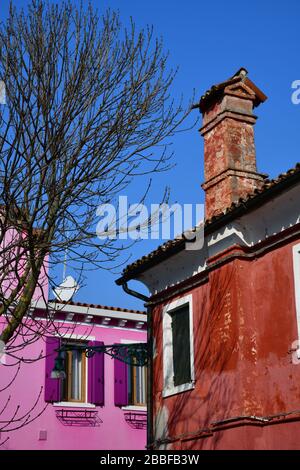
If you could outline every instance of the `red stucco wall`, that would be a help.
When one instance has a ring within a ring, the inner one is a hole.
[[[248,417],[264,417],[300,410],[300,366],[292,363],[291,347],[297,336],[292,248],[299,240],[260,255],[246,259],[235,259],[210,272],[209,281],[181,295],[193,294],[195,369],[195,389],[163,399],[162,307],[177,297],[156,306],[153,311],[153,331],[156,347],[156,355],[154,359],[154,423],[163,409],[168,418],[164,432],[167,448],[180,449],[227,449],[231,448],[252,449],[300,448],[300,440],[296,437],[300,428],[300,412],[287,416],[276,417],[269,421],[255,420]],[[235,418],[229,423],[215,423],[231,418]],[[288,423],[288,419],[296,420]]]

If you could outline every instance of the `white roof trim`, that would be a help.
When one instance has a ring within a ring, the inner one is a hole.
[[[67,313],[81,314],[86,315],[90,315],[100,317],[109,317],[119,319],[124,319],[139,322],[147,322],[147,315],[145,314],[134,313],[121,311],[117,311],[108,309],[83,306],[68,304],[63,304],[56,302],[49,302],[49,308],[59,312],[60,311]]]

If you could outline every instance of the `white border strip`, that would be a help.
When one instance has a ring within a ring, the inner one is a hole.
[[[298,337],[298,342],[297,355],[299,359],[300,357],[300,347],[299,343],[300,337],[300,243],[298,244],[293,246],[293,260],[294,282],[295,293],[296,313],[297,327]]]
[[[166,397],[193,389],[195,385],[194,356],[193,318],[193,312],[192,293],[177,300],[172,302],[165,306],[162,313],[163,317],[163,371],[164,387],[162,395]],[[190,342],[190,350],[191,382],[175,386],[173,376],[174,376],[173,357],[173,343],[171,321],[171,317],[170,313],[180,307],[189,303]]]

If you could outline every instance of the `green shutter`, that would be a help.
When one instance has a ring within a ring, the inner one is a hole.
[[[172,313],[172,325],[173,347],[174,384],[175,386],[191,382],[191,374],[190,351],[190,331],[189,310],[189,306],[185,305]]]

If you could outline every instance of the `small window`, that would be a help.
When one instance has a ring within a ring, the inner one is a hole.
[[[293,260],[294,282],[295,297],[296,311],[297,333],[298,338],[293,343],[292,348],[296,350],[293,356],[293,363],[298,365],[300,357],[300,243],[293,246]]]
[[[62,344],[75,347],[69,351],[64,351],[65,365],[65,371],[66,377],[61,382],[61,401],[74,402],[86,402],[86,381],[87,359],[85,355],[85,352],[77,349],[78,344],[83,344],[83,342],[75,341],[69,342],[69,341]]]
[[[194,358],[193,335],[193,322],[192,299],[192,295],[187,295],[165,306],[163,310],[163,373],[164,381],[163,398],[177,393],[181,393],[194,388]]]
[[[121,407],[130,406],[141,406],[145,407],[147,403],[147,366],[137,366],[133,364],[128,364],[116,358],[114,360],[114,400],[115,406]],[[123,344],[130,344],[129,341],[124,340]]]
[[[175,386],[187,383],[191,381],[190,351],[190,336],[189,313],[189,304],[179,308],[171,314],[172,324],[172,333],[173,355],[174,381]]]
[[[127,370],[127,383],[128,401],[128,405],[142,406],[146,405],[147,398],[146,393],[147,393],[146,389],[147,379],[147,367],[139,367],[131,365],[128,365]]]

